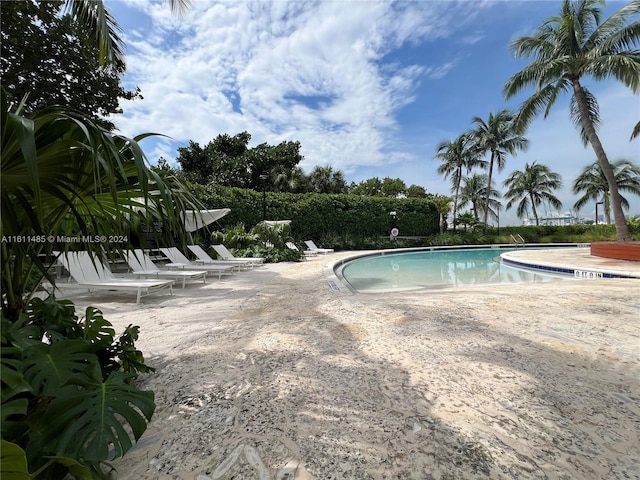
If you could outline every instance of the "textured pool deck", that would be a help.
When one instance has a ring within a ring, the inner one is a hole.
[[[640,408],[640,281],[622,278],[518,284],[476,285],[466,288],[358,294],[341,287],[331,265],[366,252],[338,252],[296,263],[274,264],[174,290],[174,295],[146,296],[139,306],[128,292],[77,292],[76,307],[99,306],[118,332],[132,324],[140,326],[139,348],[156,371],[139,379],[140,387],[155,393],[156,410],[145,434],[126,456],[113,462],[120,480],[326,480],[378,480],[403,478],[484,480],[549,479],[616,480],[640,477]],[[547,263],[576,270],[640,273],[638,263],[593,258],[583,248],[561,251],[515,252],[526,263]]]
[[[576,276],[582,273],[585,277],[592,273],[625,277],[640,278],[640,261],[619,260],[592,256],[588,247],[585,248],[553,249],[538,249],[514,251],[503,254],[503,257],[522,263],[565,270],[573,270],[579,272]]]

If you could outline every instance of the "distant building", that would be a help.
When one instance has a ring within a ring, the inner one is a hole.
[[[544,226],[559,226],[566,225],[587,224],[594,223],[594,219],[579,216],[575,213],[571,212],[566,212],[562,213],[558,212],[545,212],[543,215],[539,216],[539,225]],[[523,226],[536,225],[535,218],[530,217],[523,220]],[[602,223],[602,217],[601,215],[597,222]]]

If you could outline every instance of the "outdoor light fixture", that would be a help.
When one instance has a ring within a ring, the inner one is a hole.
[[[259,175],[259,177],[262,181],[263,187],[263,217],[263,221],[267,220],[266,219],[266,180],[268,179],[268,175],[263,173],[264,174]]]
[[[598,205],[602,205],[605,203],[603,202],[596,202],[595,207],[595,224],[598,225]]]
[[[389,213],[391,217],[391,226],[390,239],[393,240],[394,238],[398,236],[399,232],[397,228],[395,226],[397,215],[395,211],[394,211],[389,212]]]

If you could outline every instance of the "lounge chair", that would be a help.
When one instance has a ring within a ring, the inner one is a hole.
[[[173,290],[174,280],[145,279],[123,278],[115,277],[107,265],[102,262],[100,258],[93,257],[86,251],[80,252],[69,252],[65,254],[54,252],[60,262],[79,286],[85,287],[90,291],[102,289],[105,290],[124,290],[135,291],[137,295],[136,303],[139,304],[142,297],[169,288],[169,292],[172,296]],[[61,286],[58,282],[57,287]]]
[[[317,247],[313,241],[312,240],[311,240],[304,241],[308,248],[308,251],[315,252],[319,254],[325,254],[334,252],[334,249],[322,248]]]
[[[235,257],[224,245],[220,244],[218,245],[211,245],[214,249],[223,260],[239,260],[248,261],[255,265],[259,265],[263,264],[265,259],[261,257]]]
[[[291,250],[293,250],[299,252],[301,251],[293,242],[286,242],[286,246]],[[313,251],[307,250],[306,251],[302,251],[302,253],[303,253],[305,258],[318,255],[318,253]]]
[[[162,270],[157,267],[150,258],[140,249],[126,251],[125,259],[131,270],[132,274],[138,277],[167,278],[177,280],[182,280],[182,288],[185,288],[187,280],[195,280],[202,279],[203,283],[206,283],[207,271],[184,270],[180,269],[176,270]]]
[[[173,269],[186,269],[199,271],[214,272],[218,274],[219,280],[223,274],[233,274],[234,271],[240,269],[240,267],[236,265],[205,265],[192,262],[176,247],[169,247],[167,248],[160,248],[160,250],[166,257],[170,259],[171,263],[164,265],[168,268]]]
[[[242,259],[232,260],[217,260],[212,258],[201,246],[197,245],[187,245],[187,247],[197,258],[194,262],[198,264],[211,265],[232,265],[247,269],[254,267],[256,265],[250,261],[246,261]]]

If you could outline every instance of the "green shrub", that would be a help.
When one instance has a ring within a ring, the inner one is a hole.
[[[88,307],[84,319],[78,319],[71,301],[33,298],[26,312],[13,322],[2,316],[1,358],[2,398],[1,424],[2,428],[2,477],[50,479],[59,479],[68,474],[87,479],[105,477],[110,466],[105,461],[124,455],[144,432],[155,408],[153,392],[137,390],[133,383],[139,373],[152,371],[135,345],[139,327],[129,326],[118,339],[112,326],[95,307]]]
[[[311,239],[327,248],[336,248],[338,244],[328,243],[333,238],[342,238],[348,235],[358,238],[379,237],[388,236],[391,228],[391,218],[389,212],[396,211],[397,217],[396,226],[403,236],[428,236],[439,232],[439,216],[436,205],[431,199],[411,198],[401,199],[352,195],[307,193],[303,194],[280,193],[266,192],[267,218],[271,220],[291,220],[292,237],[300,241]],[[239,223],[249,226],[259,224],[262,220],[262,192],[245,189],[205,185],[190,184],[188,189],[208,208],[230,208],[231,212],[217,222],[225,230],[233,229]]]

